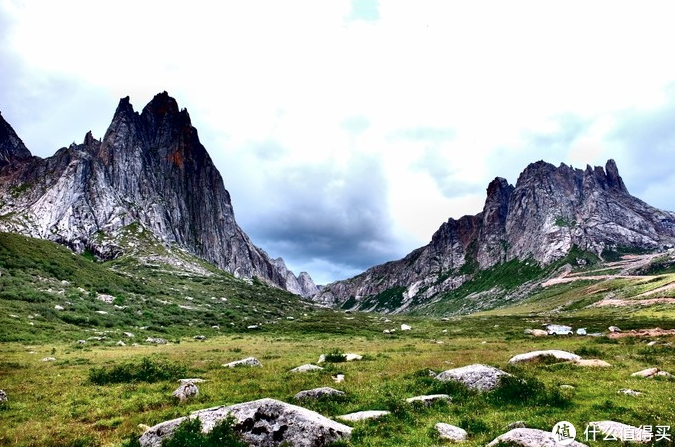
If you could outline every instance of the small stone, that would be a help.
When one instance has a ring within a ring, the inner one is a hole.
[[[623,394],[632,396],[636,397],[642,394],[643,393],[630,389],[621,389],[616,393],[619,394]]]
[[[455,442],[460,442],[468,440],[468,433],[461,428],[445,423],[436,423],[435,428],[438,432],[439,436],[443,439],[448,440]]]
[[[340,419],[346,421],[352,422],[356,422],[369,419],[374,419],[382,417],[390,414],[389,411],[372,410],[368,411],[363,411],[342,415],[336,417],[336,419]]]
[[[119,340],[121,341],[118,341],[116,345],[122,347],[126,346],[126,345],[123,341]]]
[[[244,359],[231,362],[223,365],[223,367],[227,367],[232,368],[245,366],[248,367],[263,367],[262,363],[254,357],[249,357]]]
[[[340,383],[344,381],[345,377],[345,375],[343,374],[338,374],[334,376],[332,376],[333,380],[337,383]]]
[[[0,402],[6,402],[8,401],[8,397],[5,391],[4,390],[0,390]]]
[[[502,444],[526,447],[563,447],[563,444],[556,442],[552,432],[528,428],[515,428],[499,436],[487,445],[487,447],[496,447]],[[576,441],[565,445],[572,447],[587,447],[586,445]]]
[[[468,388],[480,391],[488,391],[496,388],[499,384],[500,378],[509,374],[497,368],[480,364],[475,364],[444,371],[434,378],[441,381],[447,381],[452,380],[464,383]]]
[[[167,340],[166,340],[162,338],[158,338],[148,337],[146,340],[147,343],[163,344],[167,344]]]
[[[647,343],[647,346],[653,346],[657,344],[659,342],[655,341],[650,341],[652,342]]]
[[[218,325],[213,325],[211,328],[215,330],[220,330],[220,326]]]
[[[55,305],[54,308],[55,310],[60,311],[64,310],[64,307],[63,307],[59,305]]]
[[[132,333],[128,332],[125,332],[122,334],[129,338],[132,338],[136,336]]]
[[[324,397],[331,396],[343,396],[346,394],[344,392],[328,387],[314,388],[316,389],[305,390],[300,392],[295,395],[295,399],[299,400],[311,398],[312,399],[320,399]]]
[[[400,329],[403,331],[408,331],[412,329],[412,327],[406,324],[401,324]]]
[[[78,339],[77,344],[81,344],[82,345],[86,344],[86,340],[81,340],[83,339],[79,340]]]
[[[41,361],[46,362],[52,362],[56,360],[54,357],[46,357],[41,360]]]
[[[193,337],[193,339],[198,340],[204,340],[207,338],[203,335],[197,335]]]
[[[446,394],[436,394],[432,395],[424,395],[407,398],[406,401],[408,403],[421,402],[428,406],[432,403],[440,400],[451,401],[451,397]]]
[[[605,361],[598,359],[580,359],[573,361],[573,363],[578,366],[589,367],[611,367],[612,365]]]
[[[564,385],[560,385],[560,389],[572,390],[576,388],[575,387],[571,385],[563,384]]]
[[[303,372],[316,371],[323,370],[324,368],[311,364],[306,364],[292,369],[288,372],[294,372],[298,373]]]
[[[248,324],[247,329],[252,330],[256,330],[260,328],[259,325],[249,325]]]
[[[516,421],[511,423],[507,425],[506,429],[509,430],[515,429],[518,428],[527,428],[526,423],[527,422],[520,420],[522,421]]]
[[[614,333],[622,332],[622,331],[619,327],[615,326],[611,326],[608,328],[609,332]]]

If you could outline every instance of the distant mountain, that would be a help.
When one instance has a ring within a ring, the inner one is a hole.
[[[306,272],[299,280],[282,262],[272,261],[264,251],[254,245],[236,222],[229,194],[224,186],[222,178],[202,144],[186,110],[179,110],[176,100],[164,92],[155,96],[140,114],[133,110],[128,97],[121,99],[110,125],[101,142],[88,133],[81,144],[73,144],[48,158],[34,157],[0,114],[0,230],[18,233],[61,243],[80,253],[88,251],[100,259],[109,260],[143,247],[152,253],[184,250],[226,271],[243,278],[257,278],[269,284],[306,296],[316,293],[316,288]]]
[[[457,220],[451,218],[438,229],[428,245],[415,250],[402,259],[373,267],[355,277],[327,285],[313,299],[322,304],[365,310],[374,309],[391,312],[401,312],[441,299],[444,293],[455,289],[475,277],[477,273],[514,260],[546,266],[569,255],[573,249],[594,254],[601,258],[609,253],[636,250],[657,250],[672,247],[675,242],[675,213],[659,210],[630,195],[612,159],[604,167],[577,169],[561,164],[558,168],[542,161],[531,164],[521,174],[515,187],[502,178],[497,178],[488,185],[486,201],[482,212],[474,216],[464,216]]]

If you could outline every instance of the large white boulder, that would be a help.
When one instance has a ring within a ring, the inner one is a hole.
[[[471,389],[479,391],[488,391],[498,387],[500,378],[509,374],[497,368],[481,364],[475,364],[444,371],[434,377],[441,381],[457,381],[462,383]]]
[[[351,428],[307,409],[272,399],[262,399],[254,401],[228,406],[209,408],[192,413],[188,418],[200,418],[203,432],[210,432],[216,424],[229,416],[234,417],[234,430],[241,435],[243,441],[253,446],[268,447],[276,447],[284,444],[296,447],[322,447],[342,439],[348,439],[351,435]],[[187,418],[183,417],[155,425],[146,431],[139,440],[142,447],[159,447],[165,438],[171,437],[176,428]]]
[[[546,358],[551,358],[563,361],[572,361],[581,360],[580,356],[566,351],[558,350],[545,350],[541,351],[534,351],[514,356],[507,362],[510,364],[525,362],[539,361]]]

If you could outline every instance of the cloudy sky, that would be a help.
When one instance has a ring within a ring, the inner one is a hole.
[[[274,257],[282,255],[294,271],[308,270],[319,284],[349,277],[375,264],[399,258],[427,242],[442,222],[481,210],[488,181],[499,175],[514,183],[526,164],[540,160],[582,168],[614,158],[631,193],[658,207],[675,211],[675,59],[673,55],[675,6],[670,2],[568,1],[478,1],[474,2],[373,0],[153,1],[0,0],[0,110],[35,155],[46,157],[74,141],[81,142],[87,130],[102,138],[120,98],[128,95],[139,112],[156,93],[167,90],[189,113],[231,193],[238,222],[257,244]]]

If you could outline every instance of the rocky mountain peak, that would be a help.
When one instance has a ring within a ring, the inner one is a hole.
[[[24,160],[29,159],[33,156],[18,136],[13,129],[5,120],[0,112],[0,167],[7,165],[16,160]]]
[[[186,251],[239,277],[249,278],[256,277],[269,284],[303,295],[314,293],[309,284],[301,285],[293,273],[271,261],[266,253],[254,245],[236,222],[229,194],[219,173],[201,142],[186,109],[180,110],[175,99],[163,92],[154,97],[143,109],[141,114],[135,112],[127,96],[120,100],[110,125],[100,142],[87,132],[82,145],[74,144],[43,160],[38,158],[32,167],[19,167],[12,172],[0,171],[0,200],[0,205],[0,215],[8,214],[15,217],[0,222],[0,230],[12,231],[60,242],[80,252],[86,249],[104,259],[114,258],[128,251],[124,235],[131,228],[138,234],[148,231],[160,244]],[[3,148],[6,161],[30,155],[9,125],[0,126],[0,142],[7,142],[7,149]],[[27,192],[15,200],[11,193],[18,189]]]

